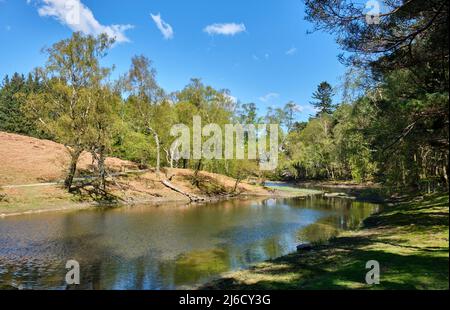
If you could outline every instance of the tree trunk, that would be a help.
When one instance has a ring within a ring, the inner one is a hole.
[[[194,176],[193,185],[198,186],[199,186],[199,181],[198,176],[200,169],[201,171],[202,163],[202,159],[200,159],[197,164],[196,171],[195,169]]]
[[[157,159],[156,168],[156,172],[159,176],[160,170],[160,144],[158,135],[155,132],[154,137],[157,148]]]
[[[106,191],[106,175],[105,158],[104,149],[102,148],[99,155],[98,162],[99,173],[100,181],[100,188],[102,191]]]
[[[69,150],[69,155],[70,153],[71,158],[68,171],[64,182],[64,186],[70,193],[73,182],[74,177],[76,172],[77,166],[78,161],[82,151],[81,149],[77,149],[73,151]]]
[[[170,168],[174,168],[173,163],[173,156],[172,152],[168,150],[165,148],[163,148],[164,151],[166,155],[166,159],[167,163],[169,163]]]
[[[197,177],[200,170],[201,170],[202,164],[202,159],[200,159],[197,164],[196,170],[195,173],[195,177]]]
[[[226,159],[224,162],[225,174],[228,175],[229,175],[229,167],[228,162]]]
[[[238,188],[238,186],[241,180],[241,176],[239,174],[236,179],[236,181],[234,185],[233,193],[236,193]]]
[[[327,172],[328,179],[332,178],[331,177],[331,173],[328,167],[329,166],[325,166],[325,168]]]
[[[189,193],[183,191],[172,184],[172,183],[167,180],[162,180],[161,182],[162,184],[176,192],[177,192],[187,197],[188,197],[191,202],[195,202],[204,201],[205,199]]]
[[[447,187],[449,184],[448,174],[446,165],[444,163],[443,168],[443,174],[446,184]]]
[[[160,142],[159,137],[156,131],[154,130],[150,127],[148,127],[148,130],[153,134],[156,145],[157,150],[156,167],[156,173],[158,177],[160,174]]]

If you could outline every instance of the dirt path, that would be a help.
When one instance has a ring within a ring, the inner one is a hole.
[[[48,182],[36,183],[28,184],[10,185],[6,185],[0,186],[0,188],[9,189],[19,188],[38,187],[53,186],[60,185],[64,183],[64,180],[57,180],[59,181],[52,182]],[[109,174],[110,176],[115,177],[124,176],[132,174],[139,174],[148,172],[148,170],[128,170],[130,171],[126,171],[118,173],[113,173]],[[74,178],[74,182],[78,182],[95,178],[96,177],[90,176],[82,178]]]
[[[60,184],[62,183],[52,182],[54,183],[40,183],[32,184],[14,185],[10,185],[2,186],[2,188],[7,189],[21,188],[36,187],[53,186]]]

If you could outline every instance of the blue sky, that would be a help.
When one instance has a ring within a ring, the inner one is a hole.
[[[106,64],[115,64],[117,76],[128,69],[132,55],[143,54],[152,60],[158,72],[158,80],[161,86],[168,91],[180,90],[194,77],[202,78],[205,83],[217,88],[226,88],[242,102],[254,102],[258,105],[260,113],[264,113],[268,106],[279,107],[292,100],[302,107],[298,114],[298,120],[306,120],[313,112],[309,104],[313,91],[320,82],[325,80],[337,87],[346,69],[336,60],[340,50],[332,37],[320,32],[306,34],[313,26],[304,20],[304,8],[302,0],[127,0],[0,0],[0,76],[17,72],[26,73],[45,62],[41,49],[69,36],[77,30],[93,34],[105,31],[119,40],[106,59]]]

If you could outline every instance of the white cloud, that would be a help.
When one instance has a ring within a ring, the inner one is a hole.
[[[160,31],[166,40],[167,39],[172,39],[174,35],[174,32],[172,27],[162,19],[160,13],[159,13],[156,15],[151,14],[151,17],[155,23],[157,27]]]
[[[292,48],[287,51],[286,50],[286,55],[291,56],[297,53],[298,49],[294,47]]]
[[[38,6],[38,14],[42,17],[52,17],[58,20],[62,24],[68,26],[72,31],[79,32],[88,35],[98,35],[103,33],[107,34],[110,38],[114,38],[118,43],[129,42],[129,40],[125,34],[126,31],[134,27],[131,25],[103,25],[98,21],[96,19],[92,11],[79,0],[37,0]]]
[[[259,98],[259,100],[263,102],[267,102],[271,100],[279,97],[279,94],[277,93],[271,92],[273,93],[269,93]]]
[[[239,24],[233,23],[215,23],[204,28],[204,32],[208,33],[210,35],[220,35],[233,36],[239,33],[246,31],[246,27],[243,23]]]

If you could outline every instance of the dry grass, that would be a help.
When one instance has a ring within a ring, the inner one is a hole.
[[[22,212],[51,210],[72,205],[76,208],[80,207],[80,202],[93,202],[89,196],[79,197],[67,194],[63,189],[55,185],[17,188],[5,188],[9,185],[31,185],[42,183],[62,181],[69,162],[69,156],[66,149],[63,145],[47,140],[42,140],[19,135],[0,132],[0,215],[16,214]],[[233,193],[235,182],[233,178],[206,172],[200,172],[198,176],[198,182],[193,182],[194,171],[186,169],[163,169],[159,176],[153,171],[137,173],[115,178],[114,182],[110,182],[109,190],[120,199],[129,203],[156,203],[172,201],[179,201],[188,202],[189,198],[166,187],[160,182],[161,178],[167,178],[178,188],[186,192],[200,197],[213,198],[225,197]],[[106,162],[108,170],[112,172],[118,172],[138,169],[137,165],[131,162],[115,158],[108,158]],[[238,187],[237,192],[244,195],[258,195],[263,196],[274,195],[269,190],[242,182]],[[78,164],[79,174],[86,175],[92,175],[92,159],[90,153],[83,153]]]
[[[30,184],[48,182],[55,182],[63,178],[69,162],[69,156],[66,149],[63,145],[47,140],[42,140],[25,136],[0,132],[0,186]],[[115,171],[120,171],[126,169],[137,169],[136,165],[128,161],[121,160],[116,158],[108,158],[106,162],[109,169]],[[92,159],[90,153],[83,153],[80,159],[79,166],[80,171],[91,169]]]

